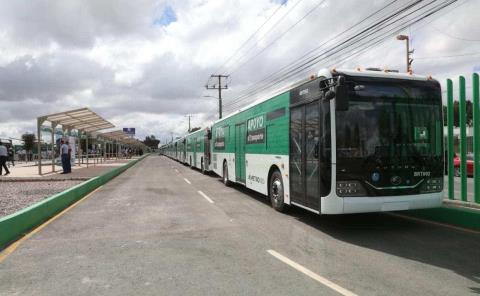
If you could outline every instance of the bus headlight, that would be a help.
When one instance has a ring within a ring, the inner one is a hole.
[[[420,191],[421,193],[438,192],[442,191],[443,187],[443,178],[431,178],[433,179],[428,179],[424,182],[423,183],[420,189]]]
[[[336,191],[337,195],[341,197],[358,196],[365,196],[366,192],[362,184],[358,181],[337,181],[336,186]]]

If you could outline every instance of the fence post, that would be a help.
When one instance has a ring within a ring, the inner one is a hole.
[[[465,83],[465,79],[462,75],[459,78],[459,87],[460,96],[459,109],[460,141],[460,164],[461,186],[461,201],[467,201],[467,181],[466,158],[467,143],[466,134],[466,108]]]
[[[448,140],[448,148],[447,146],[448,159],[445,161],[448,161],[448,198],[452,200],[454,199],[454,167],[453,163],[454,155],[454,142],[453,137],[454,129],[453,124],[454,126],[454,119],[453,96],[453,83],[451,79],[447,79],[447,124],[448,130],[447,134]]]
[[[473,99],[472,97],[473,105],[473,125],[474,133],[473,137],[474,157],[474,200],[476,203],[480,203],[480,116],[480,109],[479,80],[479,76],[476,72],[472,75],[473,89]]]

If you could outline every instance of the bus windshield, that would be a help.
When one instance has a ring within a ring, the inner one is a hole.
[[[349,80],[349,109],[345,111],[337,111],[336,118],[337,146],[337,159],[371,158],[378,159],[388,162],[406,161],[411,160],[417,162],[421,158],[424,162],[433,157],[442,157],[442,135],[441,96],[440,89],[437,83],[426,81],[388,80],[377,81],[372,78],[368,79],[361,79],[355,78]]]

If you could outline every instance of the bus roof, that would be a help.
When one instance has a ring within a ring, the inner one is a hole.
[[[334,69],[336,68],[328,69],[324,68],[324,69],[319,70],[316,77],[322,77],[331,78],[335,75],[339,74],[343,74],[351,76],[374,77],[380,78],[401,79],[422,81],[435,80],[431,76],[427,76],[407,73],[402,73],[380,70],[375,70],[347,69]],[[212,125],[214,125],[241,112],[286,92],[309,81],[313,79],[309,79],[303,81],[292,84],[288,89],[267,98],[262,98],[255,101],[233,112],[226,116],[221,119],[214,121]]]

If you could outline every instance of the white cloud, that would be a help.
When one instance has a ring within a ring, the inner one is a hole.
[[[22,132],[35,129],[35,118],[40,115],[86,106],[91,108],[121,127],[136,127],[140,137],[153,133],[164,139],[172,132],[180,134],[188,128],[185,114],[196,114],[192,122],[199,126],[217,116],[217,100],[202,98],[202,95],[218,95],[203,88],[207,78],[230,57],[241,44],[278,9],[275,15],[222,71],[233,73],[228,91],[223,92],[226,104],[247,87],[283,66],[298,59],[305,53],[387,3],[386,0],[346,2],[327,0],[281,38],[279,37],[320,2],[308,1],[227,1],[197,0],[85,1],[81,0],[63,1],[49,1],[36,2],[6,1],[0,2],[0,136],[19,137]],[[480,38],[480,20],[474,14],[480,7],[479,1],[459,1],[455,10],[449,9],[442,16],[411,28],[403,32],[411,35],[415,49],[414,57],[424,58],[413,61],[416,73],[432,74],[443,81],[448,77],[471,73],[474,67],[480,65],[476,56],[428,59],[434,57],[480,52],[480,42],[460,40]],[[391,38],[372,50],[347,62],[342,66],[355,67],[377,66],[405,70],[404,43]],[[279,87],[309,75],[327,64],[322,64],[301,73]],[[237,69],[241,62],[250,59],[249,63]],[[253,58],[261,49],[265,52]]]

